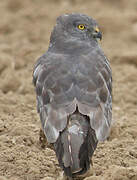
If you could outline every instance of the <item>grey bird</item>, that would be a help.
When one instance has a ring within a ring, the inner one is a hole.
[[[102,38],[102,34],[99,30],[97,22],[89,16],[83,14],[73,13],[71,14],[64,14],[57,18],[56,24],[51,34],[49,47],[46,53],[39,58],[34,68],[33,77],[33,82],[36,90],[37,106],[37,110],[40,116],[42,126],[42,130],[48,143],[52,145],[58,159],[59,164],[67,177],[75,177],[84,173],[89,169],[92,156],[96,148],[99,141],[103,141],[108,137],[110,130],[112,119],[112,72],[109,63],[102,50],[97,40]]]

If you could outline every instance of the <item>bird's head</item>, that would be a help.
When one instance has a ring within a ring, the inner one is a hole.
[[[83,14],[73,13],[71,14],[66,14],[62,15],[57,18],[57,22],[53,31],[53,35],[57,38],[60,37],[60,38],[71,39],[71,38],[84,41],[85,40],[93,40],[102,39],[102,34],[99,30],[98,26],[95,20],[88,16]],[[52,36],[50,37],[52,38]]]
[[[51,34],[50,41],[49,50],[52,51],[53,49],[54,53],[56,51],[66,53],[70,53],[70,54],[74,53],[75,54],[86,53],[90,52],[92,48],[98,45],[98,39],[102,40],[102,35],[95,20],[94,20],[88,16],[83,14],[73,13],[71,14],[66,14],[62,15],[57,18],[57,22]]]

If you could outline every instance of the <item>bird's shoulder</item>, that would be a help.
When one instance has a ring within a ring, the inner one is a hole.
[[[37,60],[33,70],[33,83],[35,87],[36,85],[37,80],[43,82],[41,81],[45,81],[43,80],[52,73],[54,72],[58,72],[56,71],[62,67],[60,66],[64,64],[68,65],[67,60],[66,62],[67,57],[63,54],[53,53],[51,53],[47,51],[44,55],[43,55]],[[65,69],[65,66],[64,67]]]

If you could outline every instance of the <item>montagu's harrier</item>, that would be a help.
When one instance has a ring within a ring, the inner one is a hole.
[[[57,18],[57,22],[51,34],[50,42],[48,50],[44,55],[39,58],[35,66],[33,74],[33,81],[36,89],[37,105],[37,109],[40,116],[43,132],[48,143],[52,144],[59,162],[59,164],[69,178],[85,173],[89,169],[92,156],[97,146],[98,141],[104,141],[109,135],[112,117],[112,98],[111,94],[112,88],[112,77],[110,65],[101,48],[97,40],[102,38],[102,35],[95,20],[83,14],[72,13],[63,15]]]

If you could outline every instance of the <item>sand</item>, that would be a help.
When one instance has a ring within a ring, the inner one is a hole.
[[[110,61],[113,73],[113,126],[110,136],[107,141],[99,144],[93,158],[94,165],[89,174],[84,180],[137,180],[137,4],[136,0],[98,0],[94,1],[88,0],[83,1],[81,0],[23,0],[1,0],[0,3],[0,77],[0,180],[56,180],[61,172],[54,153],[50,148],[42,149],[39,140],[40,119],[36,111],[36,104],[34,88],[32,82],[32,75],[33,67],[37,59],[47,50],[49,41],[50,33],[55,22],[57,16],[63,13],[75,12],[79,12],[87,14],[95,18],[98,22],[103,33],[103,38],[101,45],[105,53]]]

